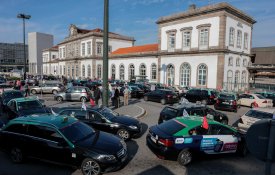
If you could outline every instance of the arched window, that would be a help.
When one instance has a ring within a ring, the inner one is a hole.
[[[67,71],[67,76],[70,76],[70,66],[68,64]]]
[[[247,82],[246,81],[246,71],[242,71],[241,82],[241,86],[244,87]]]
[[[74,72],[75,74],[74,69],[74,65],[72,65],[72,78],[74,78]]]
[[[235,74],[234,87],[237,87],[239,83],[240,76],[240,72],[238,71],[236,71]]]
[[[97,65],[97,77],[98,79],[102,79],[102,65],[98,64],[100,65]]]
[[[130,80],[134,77],[135,73],[135,67],[132,63],[129,67],[129,75],[128,79]]]
[[[157,67],[155,63],[153,63],[151,67],[151,78],[152,80],[156,80],[157,78]]]
[[[247,59],[244,59],[243,62],[243,67],[246,67],[247,65]]]
[[[82,65],[82,77],[85,77],[85,65]]]
[[[168,86],[173,86],[174,85],[175,75],[175,69],[173,65],[171,64],[170,63],[167,67],[167,82]]]
[[[87,75],[90,79],[91,77],[91,67],[89,63],[87,70],[88,68],[87,72],[88,70],[88,75]]]
[[[233,73],[230,69],[227,73],[227,90],[232,90],[233,77]]]
[[[235,33],[235,29],[232,27],[230,27],[229,38],[229,45],[234,47],[234,41]]]
[[[120,80],[124,80],[125,78],[125,69],[123,63],[121,66],[120,64],[119,72],[120,76]]]
[[[59,75],[62,75],[62,66],[60,64],[60,67],[59,65],[60,69],[59,72],[60,70]]]
[[[140,70],[138,71],[140,71],[140,75],[145,76],[146,76],[146,68],[145,64],[141,64],[140,66]],[[144,78],[146,77],[141,77]]]
[[[114,64],[111,66],[111,79],[115,79],[116,72],[116,68]]]
[[[78,77],[78,65],[75,65],[75,75],[77,79]]]
[[[237,58],[236,61],[236,66],[238,66],[239,68],[240,64],[240,58]]]
[[[63,69],[63,74],[65,77],[66,72],[66,68],[64,64]]]
[[[207,66],[205,64],[201,64],[200,66],[199,64],[198,71],[198,85],[201,86],[206,86],[207,78]]]
[[[184,87],[189,86],[190,86],[191,69],[191,66],[187,63],[185,63],[181,65],[180,72],[180,86]]]

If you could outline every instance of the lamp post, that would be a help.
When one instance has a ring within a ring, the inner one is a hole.
[[[19,14],[18,13],[17,18],[19,18],[23,19],[23,41],[24,45],[23,43],[24,49],[24,80],[26,80],[26,60],[27,62],[26,58],[26,54],[25,41],[25,19],[30,19],[31,17],[32,16],[28,15],[21,13],[23,14]]]
[[[108,82],[108,41],[109,23],[109,0],[104,0],[104,27],[103,44],[103,106],[108,106],[108,89],[109,91]]]

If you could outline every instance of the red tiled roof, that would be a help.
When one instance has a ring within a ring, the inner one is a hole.
[[[111,53],[111,55],[117,55],[126,54],[139,53],[158,51],[158,44],[148,44],[146,45],[137,46],[122,48],[118,49]]]

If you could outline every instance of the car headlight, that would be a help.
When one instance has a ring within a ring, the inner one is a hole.
[[[129,128],[137,130],[135,129],[139,129],[137,128],[139,127],[132,125],[130,126],[129,127]]]
[[[116,159],[116,157],[112,155],[101,155],[97,158],[102,159],[104,159],[108,161],[111,161]]]

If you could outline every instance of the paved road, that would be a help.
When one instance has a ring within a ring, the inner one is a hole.
[[[145,139],[149,127],[156,124],[160,112],[163,107],[161,104],[152,102],[145,102],[142,100],[136,100],[135,103],[146,110],[147,114],[139,120],[143,123],[144,133],[141,138],[140,138],[127,142],[130,156],[128,165],[116,172],[108,173],[110,175],[118,175],[122,174],[133,175],[150,175],[154,174],[163,175],[195,175],[199,174],[208,175],[221,175],[219,174],[228,175],[259,175],[264,174],[264,163],[256,159],[250,155],[244,158],[234,155],[228,155],[205,157],[199,157],[187,167],[180,166],[177,162],[158,159],[146,146]],[[8,157],[0,151],[0,175],[30,175],[34,174],[45,175],[51,174],[52,175],[79,175],[82,173],[78,170],[74,170],[71,168],[59,166],[37,161],[31,160],[23,164],[16,165],[11,163]],[[237,112],[239,113],[226,112],[229,117],[229,123],[233,124],[240,116],[250,109],[243,107]],[[275,174],[275,167],[273,164],[273,174]],[[59,106],[68,105],[64,102],[63,104],[59,104]]]

